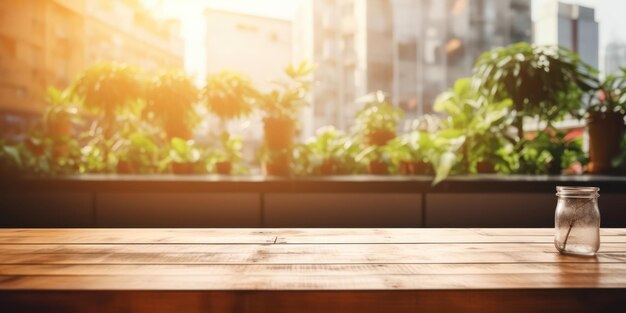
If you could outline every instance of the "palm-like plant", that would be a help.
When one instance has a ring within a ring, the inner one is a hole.
[[[125,110],[131,108],[134,102],[143,96],[143,84],[141,78],[141,74],[138,68],[127,65],[111,63],[100,63],[86,69],[76,80],[72,88],[74,93],[82,99],[85,108],[103,116],[103,126],[105,135],[108,139],[112,136],[117,114],[125,114]]]
[[[204,98],[207,109],[213,113],[224,123],[227,121],[243,117],[249,114],[252,109],[254,99],[258,96],[258,92],[251,81],[245,75],[235,72],[225,70],[208,77],[206,86],[204,90]]]
[[[580,60],[578,56],[565,48],[553,46],[539,46],[526,43],[518,43],[505,47],[497,48],[483,54],[477,61],[474,68],[474,85],[494,100],[498,101],[509,98],[513,101],[513,107],[516,113],[514,125],[517,129],[517,135],[521,141],[524,135],[523,122],[524,117],[535,117],[546,121],[549,128],[552,122],[564,117],[567,113],[576,115],[581,107],[582,98],[585,92],[592,90],[597,83],[595,75],[596,71]]]
[[[153,115],[156,120],[160,122],[169,138],[179,137],[182,138],[189,137],[198,119],[194,106],[198,99],[199,95],[198,89],[193,82],[192,78],[181,71],[166,71],[157,76],[148,83],[146,95],[147,112]]]
[[[281,119],[294,119],[299,109],[307,105],[306,94],[310,91],[311,83],[309,77],[314,71],[316,66],[307,61],[303,61],[297,65],[289,64],[285,70],[285,74],[289,77],[289,81],[276,81],[275,83],[279,88],[273,90],[267,94],[261,95],[260,100],[261,109],[264,110],[268,118]]]

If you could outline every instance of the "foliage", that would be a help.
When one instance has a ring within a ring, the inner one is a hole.
[[[363,148],[356,140],[331,126],[319,128],[316,137],[311,138],[304,144],[296,145],[294,152],[292,170],[297,175],[341,175],[362,173],[364,170],[363,164],[356,161],[356,157]]]
[[[98,113],[104,113],[105,116],[110,116],[119,112],[119,110],[129,106],[132,101],[139,99],[143,96],[143,83],[141,79],[141,73],[139,69],[128,65],[112,63],[99,63],[84,70],[74,83],[73,90],[77,95],[81,97],[86,108]]]
[[[245,75],[235,72],[224,70],[207,78],[207,83],[203,91],[206,107],[223,121],[235,119],[246,116],[251,112],[255,98],[259,96],[259,92],[256,89],[253,84]]]
[[[47,105],[45,112],[44,110],[43,119],[44,127],[47,133],[47,134],[54,135],[54,129],[63,125],[72,125],[82,123],[78,108],[75,104],[76,98],[69,89],[61,90],[50,86],[46,91],[45,101]]]
[[[366,135],[378,131],[387,131],[395,133],[398,127],[398,124],[404,115],[403,111],[392,106],[384,100],[384,95],[381,91],[375,92],[375,100],[367,104],[360,110],[356,114],[356,126],[357,132]]]
[[[186,127],[190,129],[198,122],[198,117],[194,106],[197,101],[199,96],[199,92],[192,79],[181,71],[167,71],[161,73],[148,82],[145,95],[146,107],[144,114],[148,114],[159,122],[167,129]]]
[[[615,157],[612,161],[612,165],[616,168],[624,167],[626,164],[626,135],[624,135],[621,142],[620,147],[620,151],[619,155]]]
[[[569,167],[577,162],[582,163],[587,162],[582,149],[582,141],[580,138],[576,139],[566,139],[566,131],[550,129],[539,133],[532,139],[527,139],[519,155],[519,168],[517,172],[527,174],[560,174],[561,169]]]
[[[201,157],[201,152],[195,145],[193,140],[184,140],[180,138],[172,138],[170,142],[170,147],[168,155],[172,162],[181,163],[194,163],[199,161]]]
[[[476,173],[476,164],[481,161],[487,161],[503,169],[509,169],[508,163],[503,157],[505,149],[515,141],[508,133],[508,128],[511,122],[510,109],[512,103],[510,99],[499,101],[490,101],[471,87],[471,78],[464,78],[456,81],[453,89],[443,93],[438,97],[434,106],[434,111],[447,114],[447,118],[443,123],[442,128],[460,131],[465,135],[465,141],[463,151],[465,167],[464,172]]]
[[[291,64],[284,70],[289,79],[285,81],[277,81],[273,83],[278,87],[268,93],[260,94],[258,100],[260,105],[260,109],[264,111],[267,117],[282,119],[295,119],[297,114],[300,109],[308,104],[306,97],[311,87],[311,82],[309,78],[315,70],[316,66],[306,61],[304,61],[296,65]]]
[[[127,164],[132,172],[144,174],[155,173],[166,169],[166,162],[163,154],[170,152],[166,149],[161,149],[167,144],[158,135],[160,131],[135,117],[130,117],[123,120],[119,123],[117,132],[113,138],[109,140],[104,140],[102,144],[109,153],[112,158],[109,162],[118,166],[118,172],[121,164]]]
[[[523,138],[523,117],[535,117],[547,122],[549,127],[552,122],[561,118],[568,114],[576,115],[580,109],[583,93],[593,90],[597,84],[595,76],[596,71],[581,61],[578,56],[565,48],[561,47],[531,45],[527,43],[517,43],[508,46],[494,49],[485,53],[477,59],[474,69],[474,85],[491,99],[498,101],[511,98],[515,114],[515,125],[519,139]]]
[[[592,97],[590,105],[587,109],[588,112],[598,111],[603,112],[619,112],[623,115],[626,114],[626,68],[621,68],[619,75],[609,75],[597,86],[597,97]]]
[[[18,145],[10,145],[4,141],[0,140],[0,177],[1,177],[7,174],[11,174],[18,173],[23,170],[23,164]]]

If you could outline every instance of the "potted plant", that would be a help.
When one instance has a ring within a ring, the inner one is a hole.
[[[222,151],[216,154],[215,170],[220,174],[231,174],[234,162],[239,162],[241,159],[241,150],[242,146],[241,139],[233,137],[226,131],[226,122],[249,115],[252,109],[254,101],[259,97],[259,93],[249,79],[243,75],[235,72],[227,71],[223,71],[208,77],[206,85],[203,92],[206,108],[220,119],[221,130],[220,141],[222,145]]]
[[[201,157],[201,152],[195,145],[194,140],[184,140],[180,138],[171,138],[170,147],[168,155],[170,162],[171,169],[174,174],[194,174],[198,172],[197,169],[201,167],[200,161]]]
[[[290,80],[282,82],[276,82],[277,88],[268,93],[260,95],[259,100],[261,110],[265,111],[264,124],[264,142],[268,149],[273,150],[279,150],[291,147],[293,144],[293,138],[295,134],[297,114],[301,108],[307,104],[306,96],[310,89],[311,84],[309,77],[315,69],[315,66],[305,61],[297,65],[290,64],[284,71]]]
[[[473,86],[494,102],[511,99],[514,116],[513,125],[516,129],[518,142],[523,142],[524,134],[524,118],[536,118],[547,123],[546,128],[552,127],[552,123],[568,115],[577,115],[581,107],[583,94],[593,89],[596,84],[595,75],[596,71],[581,61],[578,56],[566,48],[554,46],[541,46],[524,43],[517,43],[504,47],[494,49],[485,53],[479,57],[474,67]],[[521,146],[517,145],[515,149],[520,150]]]
[[[234,137],[224,132],[221,137],[221,143],[222,149],[215,152],[213,156],[214,162],[214,168],[216,173],[223,175],[230,175],[233,171],[233,167],[241,162],[242,158],[242,146],[243,148],[242,138]]]
[[[428,175],[432,173],[432,166],[427,156],[431,148],[429,146],[431,143],[430,139],[427,133],[417,131],[413,131],[394,139],[388,142],[384,149],[389,155],[395,171],[403,175]]]
[[[199,120],[199,118],[194,106],[198,100],[199,92],[191,78],[183,72],[178,71],[165,71],[156,76],[148,82],[145,95],[146,103],[146,107],[144,115],[157,122],[163,129],[168,139],[179,138],[190,140],[193,136],[193,131]]]
[[[81,99],[84,107],[90,111],[102,115],[102,120],[99,121],[100,126],[104,129],[103,134],[106,139],[112,138],[116,130],[118,117],[122,117],[130,113],[135,114],[139,106],[138,101],[143,97],[144,91],[143,81],[141,78],[141,73],[138,68],[122,64],[108,63],[100,63],[90,67],[81,73],[71,88],[72,92]]]
[[[114,157],[117,173],[124,174],[151,174],[157,172],[159,168],[158,164],[161,149],[155,140],[150,134],[143,132],[137,132],[131,134],[127,137],[116,138],[114,143],[111,148],[111,153]]]
[[[271,150],[264,148],[261,153],[262,166],[263,174],[267,176],[288,176],[291,174],[291,170],[292,154],[293,152],[291,148],[278,150]]]
[[[404,114],[404,112],[388,104],[385,100],[384,95],[380,90],[374,94],[374,100],[366,104],[356,115],[356,122],[357,132],[364,136],[367,144],[377,146],[384,146],[390,140],[396,137],[396,133],[398,125]]]
[[[371,145],[362,150],[355,158],[357,162],[361,162],[367,164],[367,170],[369,174],[374,175],[385,175],[389,174],[389,169],[390,159],[389,155],[386,150],[382,147],[377,145]]]
[[[53,87],[49,87],[46,92],[46,102],[47,106],[43,116],[43,121],[46,135],[56,138],[73,136],[74,125],[81,121],[78,109],[73,103],[74,99],[70,89],[60,90]]]
[[[510,111],[512,102],[509,98],[499,101],[491,100],[481,94],[471,87],[471,78],[463,78],[456,81],[453,89],[447,91],[438,96],[434,106],[434,111],[446,114],[447,118],[442,123],[442,129],[456,130],[463,133],[465,138],[462,148],[464,172],[469,173],[495,173],[497,168],[507,167],[507,163],[502,156],[504,149],[517,141],[508,134],[508,128],[512,121]]]
[[[519,172],[526,174],[547,174],[556,175],[561,174],[563,169],[568,168],[577,162],[584,163],[585,159],[582,147],[582,141],[580,138],[568,139],[565,131],[553,129],[548,129],[538,133],[533,138],[527,139],[520,153],[519,160]]]
[[[622,69],[621,75],[609,75],[605,79],[599,86],[597,92],[597,97],[593,97],[591,104],[587,109],[587,126],[589,134],[589,147],[590,163],[588,169],[589,172],[595,174],[613,174],[616,170],[611,161],[620,153],[620,144],[626,129],[624,119],[626,111],[626,69]]]

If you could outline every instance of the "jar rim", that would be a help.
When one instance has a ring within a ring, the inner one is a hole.
[[[586,197],[584,198],[593,197],[599,197],[598,191],[599,193],[600,188],[591,186],[557,186],[556,189],[557,191],[556,196],[573,197]]]

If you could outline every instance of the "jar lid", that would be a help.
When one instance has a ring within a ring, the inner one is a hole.
[[[561,197],[582,198],[588,198],[599,197],[598,193],[600,189],[598,187],[580,186],[557,186],[556,188],[557,192],[556,195]]]

